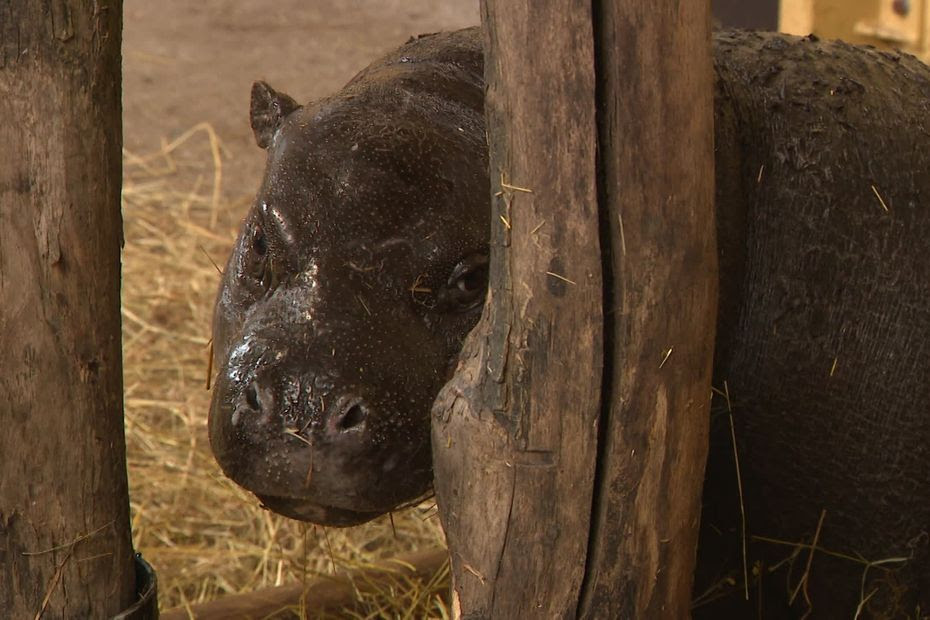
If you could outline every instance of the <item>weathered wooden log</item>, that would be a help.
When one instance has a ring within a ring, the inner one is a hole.
[[[603,291],[598,227],[594,53],[590,2],[484,2],[487,95],[486,110],[491,150],[492,203],[490,292],[482,319],[466,341],[457,374],[438,397],[433,420],[434,484],[451,553],[454,585],[453,601],[466,617],[564,617],[574,611],[584,574],[597,447],[603,365]]]
[[[609,395],[601,421],[599,466],[585,597],[579,612],[590,617],[688,617],[700,513],[700,500],[706,454],[717,299],[717,257],[715,240],[712,69],[708,8],[706,2],[618,2],[613,8],[607,2],[596,16],[599,93],[599,149],[603,183],[599,196],[611,239],[605,304],[614,312],[608,315]]]
[[[169,610],[161,614],[161,620],[228,620],[232,619],[292,617],[316,618],[326,613],[344,612],[357,609],[358,592],[371,593],[401,577],[406,580],[428,581],[438,574],[446,565],[447,553],[443,548],[403,556],[394,560],[386,561],[372,569],[316,579],[306,584],[297,584],[264,589],[237,595],[229,595],[213,601]]]
[[[484,2],[488,125],[493,199],[491,293],[481,321],[465,344],[457,374],[436,400],[433,427],[435,487],[451,552],[455,603],[465,617],[640,617],[688,614],[706,439],[716,298],[716,261],[714,248],[711,72],[708,3],[594,3],[543,2]]]
[[[120,313],[121,62],[120,57],[122,10],[120,1],[58,0],[52,2],[13,0],[0,7],[0,338],[0,419],[4,428],[0,438],[0,611],[8,618],[106,618],[130,606],[135,596],[135,570],[131,543],[123,424]]]

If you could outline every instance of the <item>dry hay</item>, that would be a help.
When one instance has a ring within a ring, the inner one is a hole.
[[[423,506],[388,517],[348,530],[318,528],[283,518],[260,508],[256,499],[223,476],[209,451],[206,426],[210,395],[205,386],[211,315],[219,274],[213,262],[223,265],[247,204],[226,202],[222,190],[222,159],[227,157],[210,125],[201,124],[156,152],[143,156],[125,152],[123,203],[125,239],[122,288],[126,424],[134,545],[158,571],[161,609],[207,601],[226,594],[306,580],[335,571],[369,565],[376,560],[441,544],[442,536],[436,513]],[[404,594],[399,586],[370,605],[370,617],[407,617],[445,614],[433,593],[442,588],[433,583],[431,593]],[[398,601],[398,607],[386,608],[385,598]]]

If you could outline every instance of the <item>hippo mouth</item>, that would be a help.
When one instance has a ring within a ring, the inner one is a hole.
[[[350,527],[370,521],[382,515],[385,511],[359,511],[321,504],[306,499],[271,495],[255,494],[263,505],[274,512],[290,518],[302,521],[307,521],[324,526],[337,527]]]

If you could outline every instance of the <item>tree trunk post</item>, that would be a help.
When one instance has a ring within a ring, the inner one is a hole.
[[[120,58],[122,7],[118,0],[11,0],[0,3],[0,244],[0,414],[4,430],[0,435],[0,608],[6,618],[108,618],[129,607],[135,597],[135,569],[131,542],[122,407],[120,308],[121,67]]]
[[[483,1],[492,200],[490,294],[481,320],[465,343],[458,370],[434,404],[433,441],[436,494],[451,553],[455,613],[470,618],[549,617],[680,617],[688,615],[706,442],[716,302],[709,2],[576,2],[487,0]]]
[[[644,2],[601,2],[596,19],[599,93],[599,143],[602,185],[599,195],[611,239],[605,300],[610,308],[608,346],[612,351],[608,381],[610,398],[601,421],[599,468],[586,585],[581,610],[586,617],[681,618],[689,615],[708,431],[718,283],[714,204],[713,105],[709,2]]]
[[[597,211],[595,89],[590,2],[527,1],[484,3],[488,132],[491,144],[492,230],[491,292],[481,320],[466,342],[457,374],[441,393],[434,409],[433,439],[436,491],[452,557],[454,587],[453,602],[469,618],[563,617],[574,610],[584,573],[596,456],[603,351],[602,284]]]

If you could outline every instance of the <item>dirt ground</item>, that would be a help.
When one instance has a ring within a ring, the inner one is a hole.
[[[133,153],[156,150],[162,138],[170,139],[200,122],[210,122],[226,149],[224,161],[224,190],[232,200],[254,193],[260,181],[264,154],[255,146],[247,119],[251,82],[261,78],[302,103],[335,91],[372,60],[416,34],[464,27],[479,22],[478,0],[199,0],[193,3],[186,0],[124,0],[123,78],[124,144]]]

